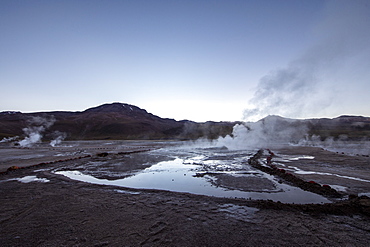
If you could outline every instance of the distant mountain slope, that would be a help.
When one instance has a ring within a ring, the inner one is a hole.
[[[27,113],[15,112],[0,112],[0,138],[24,135],[24,128],[38,128],[47,122],[52,122],[51,126],[43,130],[44,139],[53,139],[56,133],[66,133],[67,139],[73,140],[78,139],[82,140],[87,139],[170,139],[174,138],[187,139],[195,139],[200,137],[213,138],[230,134],[235,123],[227,122],[217,122],[197,123],[190,121],[177,121],[173,119],[161,118],[150,113],[136,106],[122,103],[110,103],[91,108],[81,112],[68,112],[64,111],[46,112]]]
[[[323,139],[329,137],[333,137],[336,139],[345,137],[351,140],[361,140],[365,138],[370,139],[370,117],[358,116],[348,116],[344,115],[336,118],[330,119],[326,118],[316,119],[311,119],[305,120],[309,127],[309,132],[312,136],[313,134],[318,135]]]
[[[342,116],[331,119],[326,118],[312,119],[291,119],[270,115],[258,121],[259,122],[266,125],[265,130],[274,134],[274,131],[279,133],[280,137],[288,129],[296,132],[297,136],[301,136],[303,134],[320,136],[321,140],[325,140],[326,138],[331,137],[335,140],[337,139],[346,140],[361,140],[366,139],[370,140],[370,118],[361,116]]]
[[[50,140],[55,139],[57,135],[62,135],[71,140],[114,139],[193,139],[203,138],[215,139],[221,136],[232,135],[233,127],[237,122],[211,122],[199,123],[186,120],[181,121],[177,121],[173,119],[161,118],[150,113],[145,110],[133,105],[121,103],[112,103],[93,107],[81,112],[56,111],[52,112],[39,112],[31,113],[11,112],[9,111],[0,113],[0,139],[18,136],[23,139],[26,135],[25,130],[28,136],[33,131],[39,131],[42,135],[42,140]],[[274,124],[274,131],[282,135],[280,126],[289,126],[297,129],[297,131],[304,129],[306,133],[297,133],[300,134],[318,135],[323,139],[330,137],[337,139],[343,139],[344,135],[348,140],[355,140],[370,139],[370,118],[361,116],[342,116],[332,119],[325,118],[300,120],[284,118],[279,116],[269,116],[258,121],[269,125]]]

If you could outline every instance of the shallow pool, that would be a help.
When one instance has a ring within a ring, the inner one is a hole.
[[[221,197],[256,199],[279,201],[286,203],[326,203],[330,202],[327,198],[283,183],[273,176],[264,173],[249,166],[247,162],[248,158],[253,154],[253,151],[231,151],[223,149],[187,148],[174,148],[170,149],[162,149],[148,152],[148,155],[159,155],[171,157],[171,160],[161,161],[121,179],[100,179],[81,170],[55,171],[56,174],[63,175],[75,180],[98,184],[118,186],[122,187],[140,189],[154,189]],[[107,169],[102,165],[101,169]]]

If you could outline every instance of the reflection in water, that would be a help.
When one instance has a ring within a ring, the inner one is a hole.
[[[162,153],[175,158],[169,161],[163,161],[149,167],[137,173],[133,176],[115,180],[99,179],[93,176],[85,174],[79,171],[58,171],[54,173],[66,176],[72,179],[96,184],[111,185],[139,189],[153,189],[182,192],[220,197],[256,199],[279,201],[289,203],[326,203],[330,201],[322,196],[309,192],[304,191],[300,189],[286,184],[280,183],[274,177],[252,168],[246,162],[249,157],[247,152],[218,151],[222,153],[215,154],[215,149],[211,152],[203,149],[193,150],[181,150],[171,151],[162,149],[155,151],[155,154]],[[231,188],[218,176],[218,173],[229,178],[237,178],[239,184],[237,184]],[[193,176],[200,172],[204,172],[205,176]],[[253,186],[247,183],[253,183]],[[253,188],[259,188],[257,191]]]
[[[24,176],[26,177],[12,179],[6,180],[4,181],[10,181],[14,180],[18,181],[22,183],[39,182],[46,183],[51,181],[45,178],[39,178],[35,176]]]

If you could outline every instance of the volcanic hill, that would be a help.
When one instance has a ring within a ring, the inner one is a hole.
[[[171,139],[192,140],[200,138],[215,139],[221,136],[232,135],[233,126],[242,122],[214,122],[210,121],[203,123],[199,123],[187,120],[177,121],[173,119],[161,118],[133,105],[122,103],[111,103],[90,108],[84,111],[78,112],[61,111],[47,112],[24,113],[11,111],[0,112],[0,139],[18,136],[22,138],[35,130],[41,133],[44,140],[51,140],[55,139],[57,135],[63,134],[67,140],[100,140],[105,139],[120,140],[139,139],[143,140],[164,139]],[[304,125],[306,130],[302,134],[315,135],[319,136],[323,140],[329,136],[335,139],[358,140],[370,139],[370,118],[361,116],[342,116],[331,119],[326,118],[301,120],[284,118],[279,116],[268,116],[258,121],[259,122],[267,125],[273,123],[275,131],[281,132],[281,126],[297,128]]]
[[[43,139],[55,139],[55,133],[65,133],[68,140],[119,139],[196,139],[201,137],[211,139],[217,138],[231,133],[235,122],[212,122],[198,123],[186,120],[178,121],[166,118],[161,118],[150,113],[145,110],[133,105],[122,103],[110,103],[91,108],[81,112],[58,111],[50,112],[40,112],[30,113],[12,112],[8,111],[0,113],[0,138],[18,136],[24,135],[24,128],[35,127],[42,127],[43,128]],[[51,127],[46,128],[42,126],[46,122],[50,122]]]

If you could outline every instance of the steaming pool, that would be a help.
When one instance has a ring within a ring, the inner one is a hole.
[[[122,159],[96,159],[83,164],[79,163],[72,167],[53,170],[55,174],[66,176],[71,179],[94,184],[109,185],[135,189],[153,189],[220,197],[270,200],[288,203],[326,203],[331,202],[327,198],[284,183],[277,178],[255,169],[248,165],[247,160],[254,154],[255,150],[234,151],[223,148],[195,148],[178,147],[174,148],[163,148],[139,154],[132,154]]]

